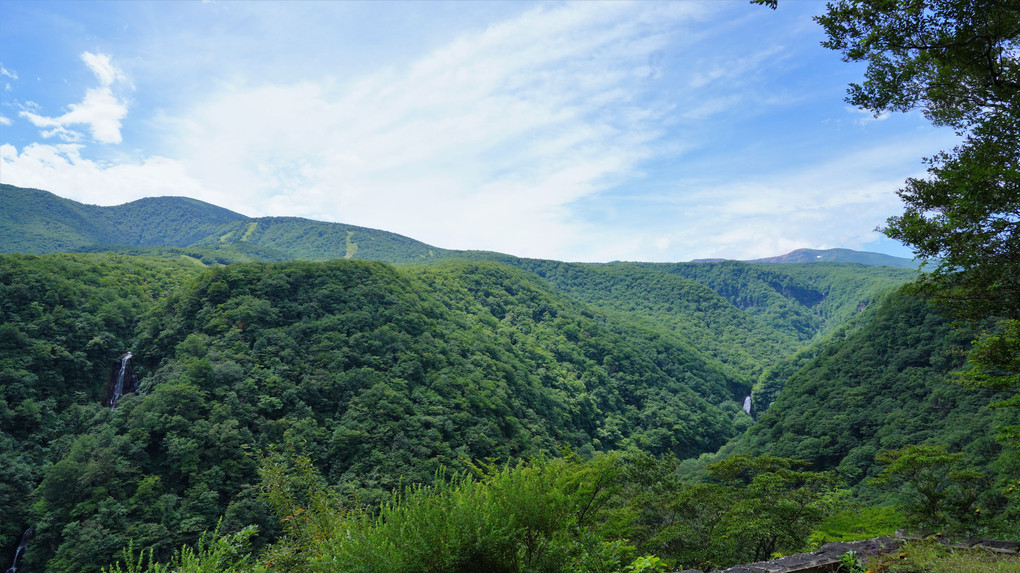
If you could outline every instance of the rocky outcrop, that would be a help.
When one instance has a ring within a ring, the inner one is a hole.
[[[852,551],[862,556],[893,552],[899,549],[903,541],[889,536],[861,541],[824,544],[817,552],[794,555],[746,565],[740,565],[717,571],[712,573],[836,573],[840,560],[847,552]],[[693,570],[685,570],[679,573],[701,573]]]
[[[711,573],[836,573],[839,569],[840,559],[848,552],[852,551],[861,556],[884,554],[897,552],[904,542],[904,537],[886,537],[853,542],[836,542],[824,544],[817,552],[794,555],[756,563],[731,567],[723,570],[716,570]],[[1020,542],[979,539],[950,543],[937,540],[955,549],[978,549],[1009,554],[1020,554]],[[684,570],[677,573],[702,573],[696,570]]]

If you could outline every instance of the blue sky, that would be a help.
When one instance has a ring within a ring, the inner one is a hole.
[[[843,247],[909,256],[909,251],[873,231],[901,207],[895,191],[907,177],[924,175],[923,158],[956,143],[951,131],[932,127],[918,112],[875,118],[843,102],[848,82],[859,80],[864,69],[819,46],[824,36],[811,17],[824,11],[824,2],[788,0],[776,11],[735,1],[531,3],[519,2],[102,2],[0,2],[0,182],[46,190],[84,203],[114,205],[149,196],[190,196],[252,216],[291,215],[384,229],[446,248],[493,250],[522,256],[575,261],[677,261],[711,257],[746,259],[781,254],[794,249]]]

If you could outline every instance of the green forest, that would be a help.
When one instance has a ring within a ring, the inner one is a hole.
[[[1015,409],[988,409],[1000,396],[951,383],[948,372],[961,367],[970,338],[920,297],[898,292],[909,271],[842,264],[579,265],[517,260],[516,265],[466,260],[407,267],[352,260],[204,265],[179,258],[96,253],[0,256],[2,489],[4,547],[12,555],[25,528],[35,530],[22,564],[27,570],[86,571],[203,567],[207,570],[319,569],[382,571],[615,571],[663,565],[709,569],[810,548],[821,541],[884,533],[908,525],[959,533],[1017,537],[1016,451],[995,440],[997,427],[1017,423]],[[909,500],[916,487],[903,472],[888,472],[890,455],[918,455],[913,448],[937,448],[932,466],[951,511],[934,517],[916,515]],[[744,396],[773,378],[786,383],[757,422],[741,408]],[[125,393],[111,409],[107,395],[127,353],[138,391]],[[770,347],[771,353],[746,351],[751,343]]]
[[[849,85],[847,103],[873,114],[916,111],[932,124],[955,129],[960,145],[927,159],[927,175],[908,179],[898,193],[904,209],[880,230],[915,252],[917,262],[842,249],[797,252],[756,262],[572,263],[442,249],[385,231],[285,217],[252,218],[183,196],[149,198],[114,207],[87,206],[41,190],[0,185],[0,559],[12,559],[12,572],[100,573],[273,571],[630,573],[717,569],[815,549],[825,543],[902,533],[949,541],[977,537],[1020,541],[1020,67],[1016,59],[1020,14],[1015,1],[833,2],[815,20],[825,32],[824,46],[865,67],[863,80]],[[889,567],[889,571],[944,571],[956,566]],[[844,570],[866,571],[849,553]],[[781,10],[778,0],[750,2]]]

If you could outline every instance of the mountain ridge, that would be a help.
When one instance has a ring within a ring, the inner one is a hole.
[[[881,253],[866,251],[858,251],[844,248],[816,249],[801,248],[782,255],[739,261],[747,263],[768,264],[784,264],[830,262],[857,263],[869,266],[888,266],[913,269],[919,269],[919,264],[915,260]],[[734,259],[714,258],[703,258],[690,261],[692,263],[715,263],[731,261]]]
[[[237,263],[339,260],[367,260],[399,265],[433,264],[453,260],[504,264],[536,274],[558,290],[605,313],[663,327],[702,351],[713,366],[731,373],[749,389],[762,373],[837,329],[884,292],[912,279],[910,269],[830,262],[812,264],[810,273],[800,265],[767,265],[732,261],[719,263],[577,263],[521,258],[497,252],[444,250],[401,235],[347,224],[322,222],[295,217],[250,217],[187,197],[145,198],[111,208],[79,204],[47,192],[4,185],[0,189],[5,205],[11,205],[0,218],[0,252],[11,250],[11,245],[30,245],[22,251],[31,254],[71,251],[157,257],[215,267]],[[16,239],[27,226],[37,231],[22,242]],[[61,231],[48,240],[42,240],[53,228]],[[757,400],[760,412],[772,400]]]
[[[15,495],[0,498],[0,539],[15,540],[27,526],[36,528],[38,543],[26,561],[58,571],[98,573],[130,539],[166,558],[168,548],[191,542],[221,519],[229,531],[255,524],[265,532],[259,548],[280,536],[279,523],[256,493],[260,451],[275,447],[308,452],[314,475],[374,506],[405,484],[429,484],[483,459],[520,460],[568,446],[584,456],[631,450],[703,473],[707,461],[746,453],[800,457],[846,478],[860,498],[882,502],[887,493],[864,487],[879,471],[880,450],[942,438],[984,468],[998,460],[993,417],[981,408],[989,398],[943,383],[963,359],[954,349],[969,341],[930,309],[895,290],[917,276],[915,269],[823,260],[820,251],[800,250],[772,262],[570,263],[489,252],[444,250],[393,233],[293,217],[253,218],[185,197],[148,198],[114,207],[84,205],[41,191],[1,186],[0,250],[13,246],[98,252],[0,255],[0,458],[22,476]],[[112,409],[100,399],[129,351],[140,386]],[[88,531],[110,532],[100,552]],[[756,421],[740,406],[750,397]],[[868,255],[846,249],[839,256]]]
[[[0,218],[0,253],[40,254],[58,252],[125,252],[142,247],[152,249],[193,249],[218,252],[212,260],[245,262],[250,260],[277,261],[289,259],[310,260],[348,259],[373,260],[397,264],[422,262],[453,257],[492,260],[511,255],[439,248],[397,233],[347,224],[284,216],[250,217],[204,201],[182,196],[149,197],[114,206],[90,205],[60,197],[48,191],[0,184],[0,199],[5,206]],[[908,259],[877,253],[847,249],[798,249],[787,254],[743,262],[755,263],[854,262],[871,266],[889,266],[917,269],[917,264]],[[724,259],[696,259],[692,262],[719,262]],[[147,254],[160,254],[154,250]]]

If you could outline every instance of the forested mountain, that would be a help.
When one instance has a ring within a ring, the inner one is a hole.
[[[39,190],[0,184],[0,200],[5,208],[0,213],[0,253],[107,252],[140,255],[182,257],[202,262],[207,265],[259,261],[355,259],[379,261],[398,264],[417,263],[450,258],[507,262],[515,258],[497,253],[441,249],[394,233],[339,223],[330,223],[294,217],[270,217],[252,218],[197,200],[180,197],[147,198],[112,207],[86,205]],[[839,249],[820,251],[802,249],[782,256],[750,262],[854,262],[868,265],[916,268],[912,261],[886,255]]]
[[[564,292],[609,314],[663,328],[685,340],[749,387],[754,384],[754,408],[762,413],[779,392],[786,377],[833,335],[841,337],[862,325],[887,294],[916,276],[914,270],[843,263],[764,265],[728,261],[716,263],[631,263],[585,264],[518,258],[502,255],[495,260],[533,272]],[[483,260],[493,256],[487,253],[478,256]]]
[[[764,265],[730,262],[716,263],[661,265],[645,265],[689,278],[713,289],[736,307],[789,337],[792,342],[783,353],[763,356],[760,374],[755,382],[752,395],[755,415],[764,412],[778,395],[788,377],[824,348],[839,342],[850,333],[867,323],[889,293],[915,276],[912,270],[889,267],[866,267],[859,264],[831,263]]]
[[[203,202],[183,197],[148,198],[113,207],[86,205],[59,197],[48,192],[0,184],[0,202],[4,206],[0,213],[0,252],[44,253],[73,251],[100,245],[160,246],[183,247],[198,241],[226,223],[246,219],[243,215]]]
[[[1003,492],[1020,469],[994,436],[1011,411],[985,408],[996,396],[950,384],[971,339],[922,300],[893,292],[916,276],[914,269],[835,262],[768,264],[739,262],[582,264],[519,258],[497,253],[447,251],[381,231],[293,218],[251,218],[186,198],[147,199],[111,208],[80,205],[42,192],[3,186],[3,250],[111,252],[0,255],[0,495],[2,551],[13,552],[26,527],[36,530],[22,566],[49,571],[96,571],[114,561],[129,542],[163,560],[219,525],[226,535],[246,533],[254,549],[302,568],[310,537],[286,523],[297,512],[347,528],[382,527],[412,498],[424,505],[524,476],[561,472],[541,490],[576,513],[592,476],[615,476],[591,494],[605,511],[587,521],[550,521],[543,552],[500,556],[517,569],[559,571],[596,558],[620,568],[637,549],[681,563],[724,563],[802,547],[806,537],[834,507],[841,479],[858,502],[889,504],[898,492],[868,480],[883,475],[895,453],[942,443],[943,458],[970,468],[970,481],[957,483],[959,464],[943,475],[946,500],[995,516],[991,521],[955,516],[959,531],[1006,531],[1020,504]],[[281,506],[292,481],[306,479],[318,493]],[[754,476],[783,483],[786,502],[775,501]],[[331,559],[370,559],[334,546]],[[409,571],[418,571],[416,557],[390,555]],[[741,407],[751,389],[756,423]],[[806,502],[814,509],[797,517],[783,513]],[[773,521],[733,522],[771,512]],[[676,465],[685,473],[708,484],[679,480]],[[360,513],[330,514],[338,504]],[[534,541],[537,529],[514,533]],[[721,522],[698,521],[715,511]],[[789,457],[812,464],[804,472]]]
[[[195,247],[235,249],[256,249],[270,260],[328,260],[337,258],[380,261],[392,263],[409,263],[422,262],[448,255],[450,251],[433,247],[397,234],[337,223],[328,223],[293,217],[264,217],[244,220],[217,229],[215,234],[194,243]]]
[[[495,261],[532,271],[563,292],[607,312],[667,329],[699,351],[718,368],[727,370],[745,386],[758,383],[755,407],[763,412],[783,382],[758,376],[849,322],[884,292],[913,278],[912,270],[823,263],[808,267],[801,265],[753,265],[739,262],[660,264],[635,263],[577,264],[521,258],[491,252],[442,250],[396,234],[348,225],[283,217],[251,218],[186,198],[145,199],[115,207],[86,206],[44,192],[0,185],[12,222],[10,237],[28,237],[0,244],[0,251],[47,252],[72,250],[181,258],[208,265],[261,261],[352,259],[406,264],[450,260]],[[68,232],[77,227],[83,229],[72,243],[46,236],[55,229]],[[864,258],[874,254],[856,253]]]
[[[877,253],[863,252],[836,248],[838,249],[798,249],[784,255],[745,261],[752,263],[797,263],[820,262],[840,262],[857,263],[869,265],[897,267],[915,269],[919,266],[914,260]]]
[[[31,508],[46,468],[69,454],[72,443],[91,426],[102,427],[110,409],[102,407],[109,379],[121,356],[131,348],[141,320],[156,301],[197,275],[200,268],[186,261],[149,260],[109,256],[50,256],[41,258],[30,256],[0,256],[0,447],[0,527],[5,555],[12,555],[23,530],[36,523]],[[80,452],[102,464],[104,450]],[[32,549],[42,555],[51,554],[56,547],[35,545]],[[84,482],[65,493],[75,495],[89,487],[83,474]],[[36,559],[35,570],[44,570],[43,561]]]
[[[448,252],[396,234],[350,225],[284,217],[251,218],[204,202],[183,197],[148,198],[113,207],[86,205],[59,197],[48,192],[0,184],[0,200],[4,207],[0,215],[0,252],[41,254],[54,252],[101,251],[190,258],[210,264],[225,264],[250,261],[317,260],[348,258],[396,263],[419,262]]]
[[[851,83],[847,101],[873,115],[912,110],[959,135],[957,146],[926,159],[927,175],[909,178],[898,192],[905,210],[883,230],[935,267],[919,276],[901,259],[839,250],[798,252],[757,262],[575,264],[521,259],[497,253],[445,251],[385,232],[294,218],[252,218],[184,198],[147,199],[115,207],[87,206],[35,190],[0,185],[0,325],[0,549],[20,571],[167,573],[293,571],[559,573],[702,571],[816,548],[821,542],[886,535],[903,528],[933,539],[1020,538],[1020,329],[1017,46],[1020,15],[1015,2],[834,2],[816,20],[827,33],[822,45],[868,67],[862,83]],[[907,566],[913,548],[873,570],[950,571],[960,567]],[[969,570],[1014,572],[1016,560]],[[869,570],[849,552],[839,569]],[[750,388],[756,421],[741,408]],[[777,10],[777,0],[751,0]]]
[[[30,523],[37,533],[26,563],[54,571],[92,570],[83,563],[108,563],[128,541],[165,550],[192,539],[224,514],[229,528],[257,522],[269,536],[275,528],[254,491],[259,452],[275,447],[301,447],[311,454],[331,483],[342,483],[368,503],[401,482],[428,482],[473,460],[518,458],[569,446],[585,451],[635,448],[685,457],[715,450],[751,421],[738,406],[740,384],[672,334],[616,320],[563,296],[534,275],[502,265],[465,263],[398,270],[380,264],[350,261],[238,265],[203,271],[186,263],[108,255],[3,256],[0,279],[3,314],[3,387],[4,539],[11,540]],[[126,394],[113,410],[101,405],[110,375],[128,349],[141,384],[140,395]]]
[[[983,407],[995,401],[993,393],[954,385],[949,373],[963,366],[962,350],[971,342],[967,334],[951,328],[949,321],[924,301],[898,294],[887,301],[866,326],[846,338],[842,344],[830,346],[787,379],[786,390],[748,432],[732,446],[738,450],[804,459],[817,468],[838,469],[854,486],[877,472],[872,460],[879,451],[914,444],[939,443],[972,456],[976,465],[984,466],[997,457],[1002,448],[995,442],[995,425],[1006,422],[1002,417],[1013,413]]]
[[[923,493],[903,491],[919,498],[927,495],[946,513],[969,508],[970,513],[950,517],[971,522],[972,527],[980,528],[981,512],[1015,524],[1020,516],[1020,501],[1016,494],[1020,465],[1016,450],[995,439],[1001,428],[1020,423],[1020,413],[1014,408],[991,408],[1010,394],[965,387],[954,379],[953,372],[960,370],[974,334],[953,327],[948,319],[925,301],[899,293],[884,302],[867,324],[838,343],[829,345],[792,372],[773,405],[748,431],[720,451],[721,458],[737,454],[768,455],[801,459],[817,470],[835,470],[857,493],[860,499],[876,503],[889,500],[888,484],[875,482],[890,459],[879,464],[884,453],[915,447],[943,448],[955,457],[942,459],[930,453],[919,454],[909,467],[916,485],[924,480],[929,490]]]

